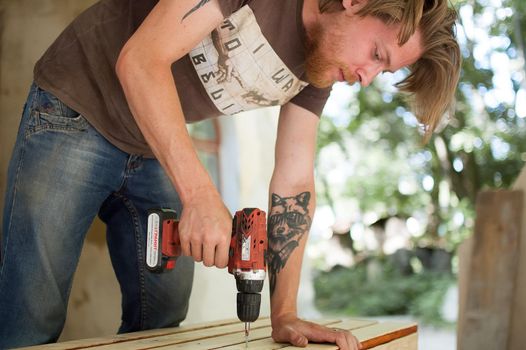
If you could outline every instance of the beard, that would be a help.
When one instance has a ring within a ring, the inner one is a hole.
[[[357,79],[350,71],[345,63],[340,61],[335,57],[343,50],[340,43],[344,42],[343,37],[335,35],[330,36],[325,34],[320,25],[317,24],[309,30],[307,34],[306,51],[305,68],[308,82],[318,88],[325,88],[331,86],[335,81],[334,74],[337,69],[341,70],[345,80],[353,84]]]

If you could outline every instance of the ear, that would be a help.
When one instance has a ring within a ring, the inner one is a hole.
[[[271,205],[274,206],[279,205],[281,203],[282,199],[283,198],[274,193],[272,193],[271,200]]]
[[[308,205],[310,198],[310,192],[304,192],[297,196],[298,202],[302,207],[306,209]]]
[[[367,0],[342,0],[342,6],[344,7],[345,11],[349,13],[354,14],[360,9]]]

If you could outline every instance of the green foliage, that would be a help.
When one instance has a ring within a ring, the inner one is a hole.
[[[410,303],[408,313],[419,318],[423,323],[438,326],[450,325],[450,323],[444,319],[441,313],[441,308],[444,302],[444,298],[449,288],[455,281],[453,276],[441,274],[436,275],[432,274],[427,275],[416,275],[412,278],[412,282],[420,286],[419,292]]]
[[[512,185],[526,161],[526,115],[515,107],[521,93],[526,96],[526,82],[523,57],[526,22],[524,16],[525,2],[520,0],[459,0],[453,2],[460,15],[457,31],[463,55],[461,80],[457,93],[456,111],[444,130],[435,134],[427,145],[422,146],[417,123],[404,99],[391,85],[404,78],[404,72],[383,75],[367,88],[350,88],[348,105],[338,113],[323,116],[318,144],[319,158],[317,165],[319,204],[334,207],[341,201],[353,200],[359,204],[359,219],[372,212],[378,217],[396,216],[417,218],[426,227],[425,234],[415,238],[415,245],[428,244],[454,249],[472,230],[475,200],[478,192],[488,188],[506,188]],[[344,184],[335,184],[329,175],[338,170],[337,165],[327,166],[325,159],[331,159],[335,152],[335,143],[347,165]]]
[[[319,271],[314,281],[316,296],[316,305],[322,311],[332,314],[346,316],[375,316],[411,314],[426,324],[437,325],[447,325],[440,312],[444,297],[448,289],[454,282],[454,276],[450,273],[425,271],[407,276],[400,273],[389,261],[377,259],[369,259],[368,261],[349,268],[338,267],[328,272]],[[380,274],[371,279],[367,266],[372,263],[378,263],[381,267]]]

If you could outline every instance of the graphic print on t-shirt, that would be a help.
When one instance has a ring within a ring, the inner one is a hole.
[[[264,36],[250,7],[246,5],[227,19],[189,53],[191,60],[202,83],[215,106],[223,113],[229,115],[264,106],[283,105],[303,89],[308,84],[297,78],[288,68],[274,51]]]

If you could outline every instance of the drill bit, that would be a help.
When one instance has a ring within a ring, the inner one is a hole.
[[[250,328],[250,322],[245,322],[245,348],[248,348],[248,340]]]

